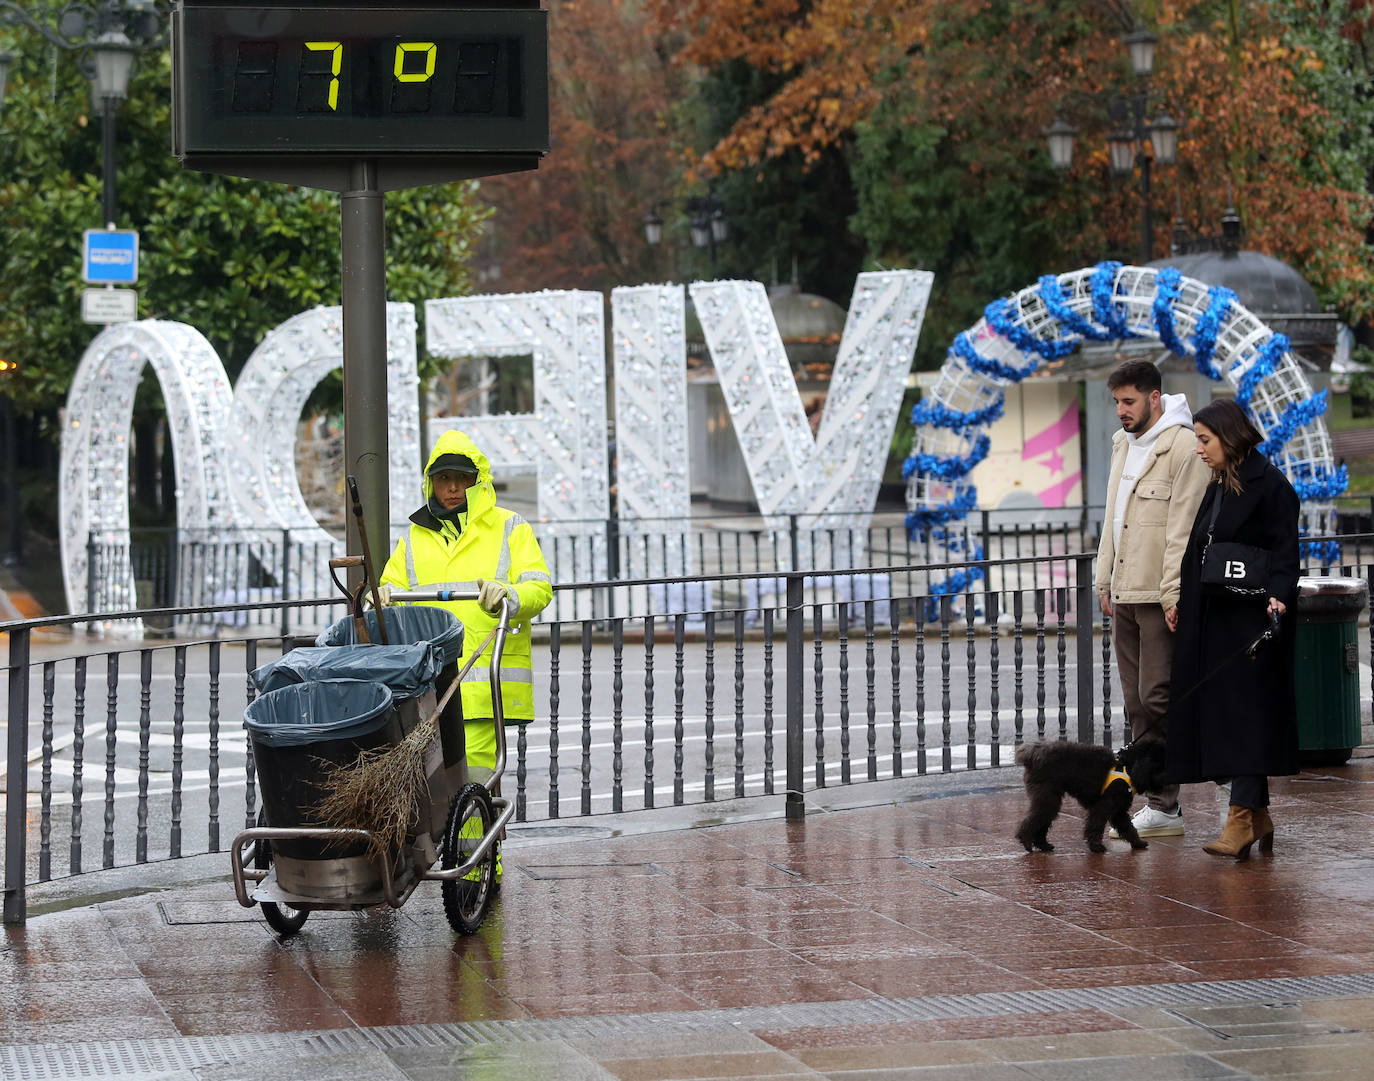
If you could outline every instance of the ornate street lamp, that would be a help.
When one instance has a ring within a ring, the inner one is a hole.
[[[161,36],[163,17],[154,0],[101,0],[92,4],[71,3],[60,14],[56,30],[46,27],[16,3],[0,0],[0,25],[26,26],[59,49],[78,52],[80,70],[91,82],[93,101],[102,119],[102,223],[113,229],[116,219],[115,117],[119,104],[127,98],[130,75],[138,52],[165,44],[166,36]],[[14,364],[0,360],[0,436],[3,440],[5,516],[9,523],[8,536],[0,539],[0,558],[7,564],[18,562],[22,555],[22,534],[18,490],[18,420],[11,395],[6,392],[5,377],[14,377]],[[0,110],[9,74],[15,55],[0,51]]]
[[[80,70],[91,82],[93,102],[100,112],[102,124],[103,224],[112,228],[116,221],[115,118],[119,106],[127,97],[130,76],[137,54],[151,47],[161,47],[168,40],[162,32],[163,18],[155,0],[102,0],[90,4],[72,3],[62,11],[55,31],[44,25],[17,4],[0,0],[0,24],[27,26],[57,48],[80,53]],[[0,72],[0,99],[2,103],[5,79],[12,56],[0,53],[4,58]]]
[[[714,193],[713,187],[709,187],[706,196],[693,196],[686,200],[685,208],[688,218],[690,238],[695,248],[708,249],[713,277],[718,273],[717,246],[729,240],[729,225],[725,205]],[[651,245],[657,245],[662,242],[664,222],[654,206],[642,219],[646,241]]]
[[[1067,122],[1062,115],[1057,115],[1053,123],[1044,133],[1047,137],[1052,164],[1057,170],[1068,170],[1072,165],[1077,129]]]
[[[1149,262],[1153,257],[1153,222],[1151,202],[1151,168],[1153,164],[1172,165],[1176,160],[1178,144],[1178,124],[1165,113],[1147,124],[1149,104],[1149,79],[1152,74],[1157,36],[1138,25],[1122,37],[1128,53],[1133,74],[1139,81],[1137,91],[1129,96],[1115,95],[1108,105],[1108,113],[1115,125],[1108,137],[1109,163],[1113,174],[1124,177],[1138,171],[1141,208],[1141,262]],[[1057,170],[1071,168],[1076,130],[1061,116],[1057,116],[1053,124],[1045,130],[1052,163]]]
[[[644,215],[642,222],[647,243],[652,246],[658,245],[662,240],[664,222],[662,218],[657,212],[657,208],[653,208]]]

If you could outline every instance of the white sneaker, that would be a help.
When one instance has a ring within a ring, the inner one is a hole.
[[[1181,808],[1177,808],[1172,814],[1147,805],[1132,816],[1132,823],[1140,837],[1181,836],[1185,833]],[[1114,828],[1109,831],[1109,836],[1114,839],[1120,839],[1117,832]]]

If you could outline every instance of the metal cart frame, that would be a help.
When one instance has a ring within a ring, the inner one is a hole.
[[[514,603],[507,599],[490,637],[467,660],[423,723],[436,720],[475,663],[491,645],[489,672],[496,742],[496,761],[490,776],[481,782],[470,782],[465,756],[452,766],[444,766],[438,733],[426,754],[425,771],[429,799],[421,801],[429,810],[427,831],[422,820],[409,847],[396,855],[383,853],[380,858],[358,855],[318,859],[296,859],[272,853],[272,842],[308,840],[337,845],[372,841],[371,830],[267,825],[261,813],[258,825],[238,832],[229,849],[236,898],[245,908],[260,904],[270,925],[285,936],[298,932],[311,910],[357,910],[383,905],[399,909],[422,881],[441,881],[446,917],[457,932],[471,935],[480,927],[495,891],[496,846],[515,809],[511,800],[493,794],[507,764],[500,668]],[[476,590],[441,590],[425,592],[392,592],[392,602],[477,600]],[[480,840],[468,823],[481,823]],[[278,870],[288,872],[288,886],[280,881]]]

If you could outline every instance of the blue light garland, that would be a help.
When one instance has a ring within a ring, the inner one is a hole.
[[[913,407],[910,419],[914,426],[928,425],[957,431],[988,426],[1004,416],[1005,394],[1000,394],[991,404],[981,409],[962,412],[954,410],[941,403],[923,399]]]
[[[1327,468],[1316,466],[1309,463],[1296,463],[1293,467],[1293,474],[1289,479],[1295,491],[1302,501],[1330,499],[1342,494],[1348,486],[1349,481],[1347,467],[1343,465]]]
[[[1267,431],[1267,439],[1257,447],[1265,456],[1273,456],[1291,439],[1297,429],[1325,414],[1328,403],[1328,391],[1324,389],[1309,399],[1290,404],[1276,424],[1266,410],[1262,420]]]
[[[1261,345],[1257,352],[1256,358],[1239,381],[1235,398],[1236,402],[1248,413],[1251,399],[1260,382],[1273,374],[1282,358],[1291,348],[1289,340],[1285,335],[1275,333]]]
[[[1323,541],[1301,541],[1300,547],[1308,562],[1314,562],[1323,567],[1329,567],[1338,565],[1341,558],[1341,546],[1333,539]]]
[[[912,473],[919,471],[926,475],[948,482],[956,480],[966,475],[987,456],[990,446],[990,438],[986,433],[977,438],[970,453],[964,458],[923,453],[910,455],[903,464],[903,480],[909,479]]]
[[[1024,353],[1035,353],[1047,360],[1059,359],[1071,353],[1077,348],[1080,337],[1076,335],[1046,340],[1036,337],[1017,321],[1010,302],[1004,298],[999,298],[985,307],[984,316],[988,326]]]
[[[1192,342],[1198,372],[1211,379],[1218,381],[1223,377],[1212,362],[1220,329],[1230,314],[1232,306],[1238,299],[1232,290],[1222,286],[1212,286],[1209,290],[1209,306],[1197,322]]]
[[[1156,295],[1152,305],[1153,321],[1160,340],[1170,351],[1179,356],[1187,356],[1187,348],[1178,337],[1175,328],[1174,307],[1181,293],[1182,273],[1173,267],[1165,267],[1159,271],[1156,277]]]
[[[1056,275],[1044,275],[1039,280],[1037,292],[1049,313],[1063,326],[1073,333],[1092,340],[1101,341],[1113,340],[1116,336],[1114,330],[1101,328],[1080,316],[1068,305],[1061,286]]]
[[[1112,337],[1104,340],[1118,340],[1132,338],[1138,336],[1127,327],[1127,315],[1116,305],[1116,277],[1123,264],[1114,260],[1098,264],[1090,280],[1090,288],[1095,320],[1112,332]]]
[[[1020,368],[1004,364],[994,359],[982,356],[975,348],[966,330],[956,336],[949,352],[961,358],[975,372],[989,377],[1002,379],[1017,383],[1038,369],[1038,361],[1033,359],[1027,366]]]
[[[951,501],[939,507],[928,507],[910,511],[905,520],[908,536],[914,539],[927,536],[933,528],[965,517],[968,512],[976,508],[976,489],[964,486]]]

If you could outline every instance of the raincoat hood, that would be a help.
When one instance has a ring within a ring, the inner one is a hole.
[[[438,458],[450,454],[465,456],[473,462],[478,470],[477,481],[467,490],[467,510],[469,519],[495,506],[495,492],[488,458],[466,434],[458,430],[451,429],[444,432],[436,442],[427,461],[422,479],[422,490],[427,507],[433,496],[433,481],[428,472]]]

